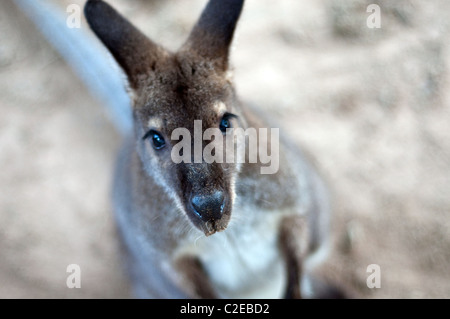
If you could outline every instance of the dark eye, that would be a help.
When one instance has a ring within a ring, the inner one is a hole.
[[[226,134],[226,129],[228,128],[232,128],[231,121],[229,120],[233,117],[237,117],[235,115],[228,113],[226,113],[222,118],[219,127],[222,133]]]
[[[150,130],[144,135],[143,139],[151,138],[151,139],[154,149],[158,150],[163,148],[165,145],[166,144],[164,139],[162,135],[158,132],[154,130]]]

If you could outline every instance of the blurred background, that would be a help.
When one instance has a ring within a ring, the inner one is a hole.
[[[316,160],[332,191],[334,215],[332,228],[333,248],[331,257],[325,266],[325,273],[358,298],[450,298],[450,18],[450,2],[445,0],[423,1],[341,0],[297,1],[247,0],[237,31],[231,56],[236,87],[242,100],[253,103],[268,111],[281,123],[280,131],[293,136]],[[16,6],[14,0],[1,0],[0,5],[0,257],[0,298],[128,298],[130,294],[120,263],[109,194],[115,158],[121,138],[109,120],[101,101],[93,96],[60,54],[47,41],[28,18]],[[207,0],[109,0],[110,3],[155,41],[174,50],[182,44]],[[81,269],[81,289],[69,289],[66,285],[68,264],[78,264]],[[366,284],[369,264],[378,264],[381,270],[381,288],[368,288]],[[380,6],[381,28],[369,28],[367,6],[374,3]],[[68,18],[67,6],[73,3],[83,7],[85,0],[39,1],[55,5],[63,19]],[[93,38],[83,17],[80,32]]]

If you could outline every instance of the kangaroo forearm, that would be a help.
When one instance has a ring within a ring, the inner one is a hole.
[[[301,290],[302,265],[306,256],[308,245],[308,238],[306,221],[303,216],[291,216],[285,218],[281,221],[279,237],[279,244],[282,255],[284,259],[287,275],[287,283],[284,298],[291,299],[302,299]]]
[[[186,286],[187,293],[190,297],[194,298],[209,299],[213,299],[218,298],[209,279],[205,271],[203,266],[198,258],[191,256],[181,257],[177,262],[177,267],[180,271],[183,277],[183,281]]]

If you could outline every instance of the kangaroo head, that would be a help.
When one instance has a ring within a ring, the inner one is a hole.
[[[195,151],[200,147],[203,151],[211,143],[215,148],[215,152],[235,146],[227,144],[225,136],[231,132],[226,128],[245,127],[246,123],[235,95],[235,91],[228,75],[228,62],[229,48],[237,21],[243,5],[243,0],[210,0],[184,45],[176,52],[170,52],[150,40],[111,7],[102,1],[91,0],[86,3],[85,14],[88,22],[92,29],[109,50],[127,75],[133,98],[133,117],[137,151],[147,174],[163,187],[179,208],[198,229],[209,235],[226,228],[230,219],[234,197],[234,180],[241,166],[237,162],[213,161],[208,160],[201,151],[199,156]],[[174,155],[181,156],[184,160],[174,160]],[[210,141],[202,138],[204,134],[209,136]],[[181,136],[185,147],[180,148]],[[185,134],[174,134],[180,131],[180,127]]]

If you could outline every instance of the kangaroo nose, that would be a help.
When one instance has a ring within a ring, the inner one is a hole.
[[[191,201],[192,206],[199,217],[204,221],[209,221],[216,220],[220,219],[223,213],[226,203],[225,196],[223,191],[216,191],[211,194],[203,195],[196,195],[192,196]]]

